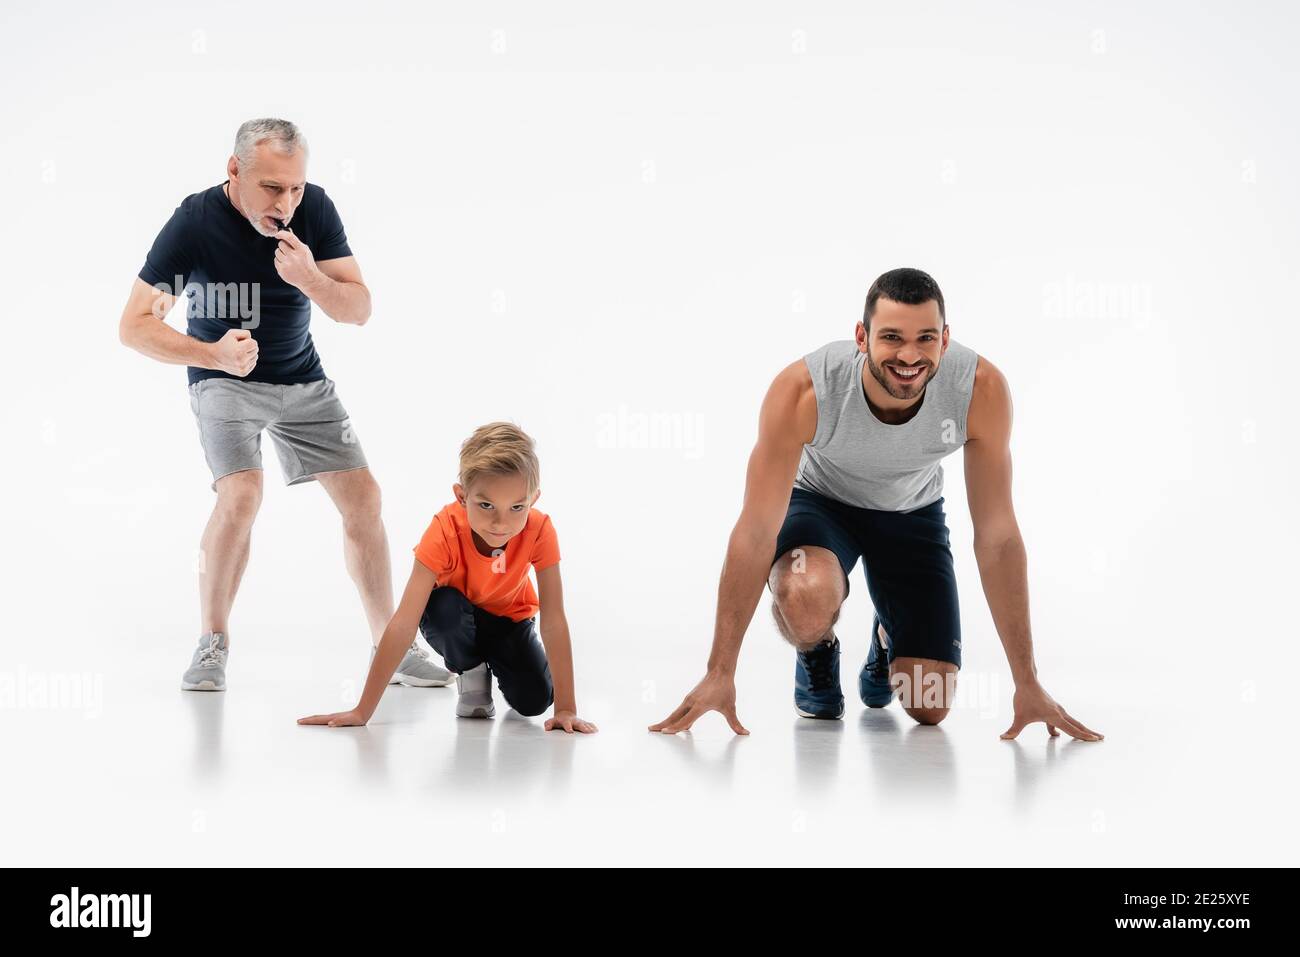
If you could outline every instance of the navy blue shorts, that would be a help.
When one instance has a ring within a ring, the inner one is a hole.
[[[882,624],[887,636],[890,662],[897,656],[937,659],[961,666],[960,618],[957,586],[942,498],[911,513],[869,509],[843,503],[794,486],[783,526],[779,532],[773,563],[795,548],[813,546],[829,549],[836,555],[844,571],[847,593],[850,574],[861,556],[867,585],[876,614],[873,630]]]
[[[507,702],[518,713],[528,716],[538,715],[554,703],[553,682],[544,648],[538,637],[534,617],[516,622],[507,617],[495,615],[475,605],[460,591],[450,586],[440,586],[432,589],[419,625],[419,630],[431,647],[442,657],[447,668],[459,674],[486,662]]]

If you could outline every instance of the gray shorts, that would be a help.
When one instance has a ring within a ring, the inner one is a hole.
[[[312,481],[317,473],[367,467],[367,461],[331,378],[296,384],[275,384],[224,378],[206,378],[189,385],[191,407],[196,416],[202,448],[213,477],[213,490],[218,479],[237,471],[261,468],[261,431],[268,430],[275,445],[287,486]]]

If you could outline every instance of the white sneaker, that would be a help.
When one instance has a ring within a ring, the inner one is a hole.
[[[466,718],[490,718],[494,716],[495,710],[491,690],[491,672],[485,662],[472,669],[456,676],[458,699],[456,707],[456,716]]]
[[[224,633],[207,632],[200,638],[198,647],[194,653],[190,667],[183,675],[182,689],[194,691],[226,691],[225,673],[228,651],[228,639]]]
[[[389,684],[400,684],[413,687],[442,687],[451,685],[454,675],[432,661],[428,652],[419,645],[418,641],[413,641],[394,674],[389,680]],[[376,650],[372,648],[372,661]]]

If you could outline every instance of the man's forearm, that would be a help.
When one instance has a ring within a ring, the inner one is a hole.
[[[977,546],[975,552],[982,583],[990,611],[1006,654],[1016,685],[1038,680],[1034,663],[1030,625],[1026,551],[1022,540],[1019,536],[996,545]]]
[[[719,585],[714,638],[707,671],[734,675],[742,642],[762,593],[771,565],[770,557],[775,547],[775,538],[754,533],[738,527],[731,535]]]
[[[362,325],[369,319],[371,310],[370,295],[367,287],[359,283],[347,282],[339,282],[319,272],[315,282],[301,290],[331,318],[340,323]]]
[[[212,344],[179,332],[163,321],[152,316],[141,316],[124,324],[120,338],[124,344],[149,357],[165,363],[192,366],[200,368],[215,368],[212,357]]]

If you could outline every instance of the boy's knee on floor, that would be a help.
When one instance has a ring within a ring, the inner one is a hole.
[[[530,684],[529,688],[521,689],[515,688],[506,696],[511,708],[521,715],[529,717],[538,716],[547,710],[552,704],[554,700],[553,686],[549,680],[545,680]]]

